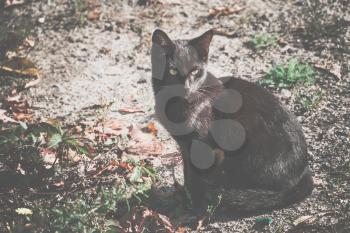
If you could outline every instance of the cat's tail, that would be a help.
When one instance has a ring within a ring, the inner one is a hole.
[[[246,211],[271,210],[271,209],[282,208],[297,202],[301,201],[311,194],[313,189],[313,182],[310,170],[308,170],[303,176],[297,184],[293,187],[289,189],[281,191],[262,190],[246,189],[241,189],[226,190],[221,192],[222,198],[221,202],[223,206],[234,208],[235,210]]]

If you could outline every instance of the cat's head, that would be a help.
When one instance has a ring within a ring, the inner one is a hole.
[[[153,32],[152,39],[152,71],[153,85],[156,92],[165,86],[174,85],[183,85],[186,95],[196,92],[202,85],[206,79],[207,71],[207,65],[209,49],[209,46],[213,36],[213,31],[209,30],[200,36],[189,40],[171,40],[164,31],[158,29]]]

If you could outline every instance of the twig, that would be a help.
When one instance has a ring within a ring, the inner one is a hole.
[[[212,29],[212,30],[214,34],[215,35],[222,36],[226,37],[231,38],[239,37],[239,31],[237,30],[233,32],[231,32],[231,33],[221,29],[216,28]]]

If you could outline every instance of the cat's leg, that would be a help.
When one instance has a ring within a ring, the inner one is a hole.
[[[177,140],[180,147],[182,158],[183,163],[184,181],[184,190],[189,201],[191,205],[195,212],[199,213],[205,206],[205,196],[207,189],[207,185],[204,181],[200,175],[198,170],[193,166],[191,162],[190,155],[191,140]]]
[[[203,211],[204,210],[206,206],[205,201],[205,196],[207,189],[207,185],[204,181],[200,176],[200,175],[191,164],[191,163],[188,158],[183,160],[184,164],[184,181],[185,190],[187,197],[190,201],[191,205],[195,212],[199,213]]]

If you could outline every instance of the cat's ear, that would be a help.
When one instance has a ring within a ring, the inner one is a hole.
[[[200,36],[193,39],[189,41],[189,44],[193,46],[197,51],[199,55],[203,60],[207,60],[208,59],[209,47],[211,41],[214,33],[213,34],[213,30],[208,30]]]
[[[171,40],[165,32],[159,29],[157,29],[153,32],[152,37],[152,42],[157,45],[164,49],[165,53],[169,55],[170,54],[172,53],[175,47],[174,43]]]

